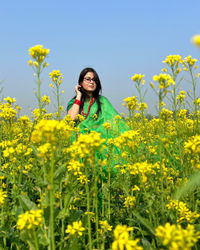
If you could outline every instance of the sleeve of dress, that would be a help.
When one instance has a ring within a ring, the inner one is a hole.
[[[75,98],[72,99],[68,102],[66,111],[68,112],[69,110],[72,106],[74,102]]]

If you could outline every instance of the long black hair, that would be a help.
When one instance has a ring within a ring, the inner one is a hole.
[[[101,82],[100,81],[99,77],[97,73],[93,68],[88,67],[86,68],[85,68],[81,71],[78,82],[79,84],[80,85],[83,81],[85,76],[88,72],[92,72],[94,75],[94,80],[96,84],[96,88],[94,92],[92,94],[97,103],[98,107],[97,111],[96,113],[98,117],[100,111],[101,111],[100,94],[100,93],[102,90]],[[82,94],[81,101],[84,106],[84,102],[87,96],[87,95],[84,91]],[[81,108],[80,111],[81,113]]]

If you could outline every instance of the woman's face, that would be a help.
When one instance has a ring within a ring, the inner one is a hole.
[[[95,91],[97,86],[95,81],[94,80],[94,73],[92,72],[88,72],[84,77],[82,84],[82,86],[87,94],[91,96],[94,91]]]

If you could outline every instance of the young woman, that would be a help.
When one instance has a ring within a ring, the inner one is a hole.
[[[101,89],[102,89],[100,80],[98,75],[96,71],[92,68],[86,68],[81,71],[79,78],[78,83],[75,87],[76,96],[69,101],[67,108],[67,113],[71,116],[73,120],[76,120],[76,116],[79,114],[83,116],[86,119],[80,123],[79,126],[81,130],[81,133],[89,132],[93,130],[101,133],[105,137],[109,137],[118,136],[119,132],[123,132],[128,129],[127,125],[123,120],[119,120],[116,122],[114,118],[119,114],[114,108],[110,102],[105,97],[100,95]],[[106,130],[102,125],[106,122],[111,122],[112,131],[110,129],[108,134]]]

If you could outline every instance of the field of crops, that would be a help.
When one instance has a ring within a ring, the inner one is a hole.
[[[46,60],[49,50],[39,45],[29,49],[30,58],[29,65],[33,68],[37,79],[37,92],[38,108],[34,109],[31,117],[17,115],[20,108],[16,103],[15,98],[6,97],[0,105],[0,238],[0,249],[111,249],[115,250],[132,249],[200,249],[200,119],[200,100],[198,90],[200,72],[197,60],[189,56],[183,58],[178,55],[169,55],[164,59],[162,73],[154,76],[150,85],[157,97],[158,116],[147,119],[147,105],[144,100],[145,76],[140,74],[135,74],[132,79],[138,92],[138,96],[127,97],[123,103],[127,108],[129,115],[116,116],[113,122],[103,124],[108,136],[104,139],[99,133],[95,132],[80,134],[78,125],[64,111],[66,107],[60,106],[60,87],[62,83],[62,75],[59,70],[55,70],[50,73],[51,87],[56,96],[57,108],[56,113],[47,113],[46,109],[50,101],[48,96],[41,96],[40,92],[41,76],[42,71],[49,66]],[[121,134],[111,137],[113,127],[117,127],[122,118],[126,121],[131,129]],[[180,87],[185,78],[190,83],[190,89],[187,93]],[[196,44],[200,45],[199,39]]]

